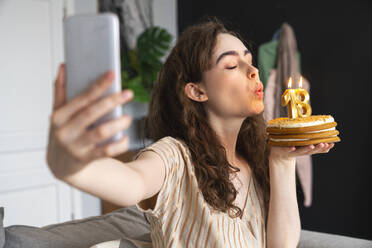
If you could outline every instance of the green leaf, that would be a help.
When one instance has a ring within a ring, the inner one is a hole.
[[[141,63],[148,63],[155,66],[161,59],[166,53],[170,47],[172,39],[172,35],[162,28],[158,27],[152,27],[145,30],[138,38],[136,46],[137,46],[138,56]]]
[[[122,73],[122,89],[131,89],[134,93],[134,101],[139,102],[149,102],[151,90],[161,68],[162,64],[161,60],[170,48],[172,37],[165,29],[158,27],[150,27],[143,32],[137,39],[137,44],[136,49],[129,51],[122,51],[121,57]]]
[[[134,98],[133,100],[137,102],[149,102],[150,96],[149,92],[143,87],[142,82],[142,78],[139,76],[136,77],[131,79],[127,81],[127,88],[132,90],[134,94]]]

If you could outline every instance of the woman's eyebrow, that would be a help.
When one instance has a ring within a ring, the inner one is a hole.
[[[238,52],[237,52],[233,50],[229,51],[223,53],[217,58],[216,63],[217,65],[219,61],[224,57],[230,55],[237,56],[239,55]],[[246,49],[245,51],[244,49],[244,56],[250,53],[250,51]]]

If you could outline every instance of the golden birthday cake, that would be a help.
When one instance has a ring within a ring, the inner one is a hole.
[[[288,87],[282,95],[281,98],[281,104],[283,107],[288,106],[288,118],[286,117],[278,118],[270,120],[268,123],[267,131],[269,135],[269,139],[268,143],[273,146],[304,146],[322,143],[328,143],[339,142],[340,138],[338,137],[339,131],[336,130],[337,123],[331,115],[312,115],[312,109],[309,102],[310,97],[308,92],[302,88],[302,77],[300,77],[299,88],[295,89],[292,89],[292,78],[290,77],[288,81]]]
[[[275,146],[304,146],[321,143],[328,143],[339,142],[340,138],[338,137],[339,131],[336,130],[337,123],[336,123],[331,115],[311,115],[306,117],[292,118],[279,118],[271,120],[268,123],[267,131],[269,134],[269,144]]]

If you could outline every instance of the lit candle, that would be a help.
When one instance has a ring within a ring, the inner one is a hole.
[[[296,106],[297,99],[295,90],[293,89],[292,88],[292,79],[290,76],[288,83],[288,87],[281,97],[281,103],[283,107],[288,105],[288,112],[289,118],[293,119],[298,117],[298,110]]]
[[[310,100],[309,94],[306,90],[302,88],[302,77],[300,77],[299,88],[295,90],[296,92],[297,100],[296,104],[298,111],[298,116],[301,117],[306,117],[311,115],[312,111],[311,107],[309,103],[309,98]]]
[[[288,83],[288,88],[283,94],[281,98],[282,102],[282,106],[288,106],[288,117],[292,119],[300,117],[306,117],[311,115],[312,111],[311,107],[309,103],[309,98],[310,100],[309,93],[304,89],[302,89],[302,77],[300,78],[299,87],[298,89],[292,89],[292,79],[290,76]]]

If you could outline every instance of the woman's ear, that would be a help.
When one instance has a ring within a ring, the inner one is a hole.
[[[198,102],[204,102],[208,100],[208,97],[205,91],[201,86],[200,84],[193,83],[189,82],[191,83],[187,83],[184,89],[185,90],[185,94],[191,99]]]

